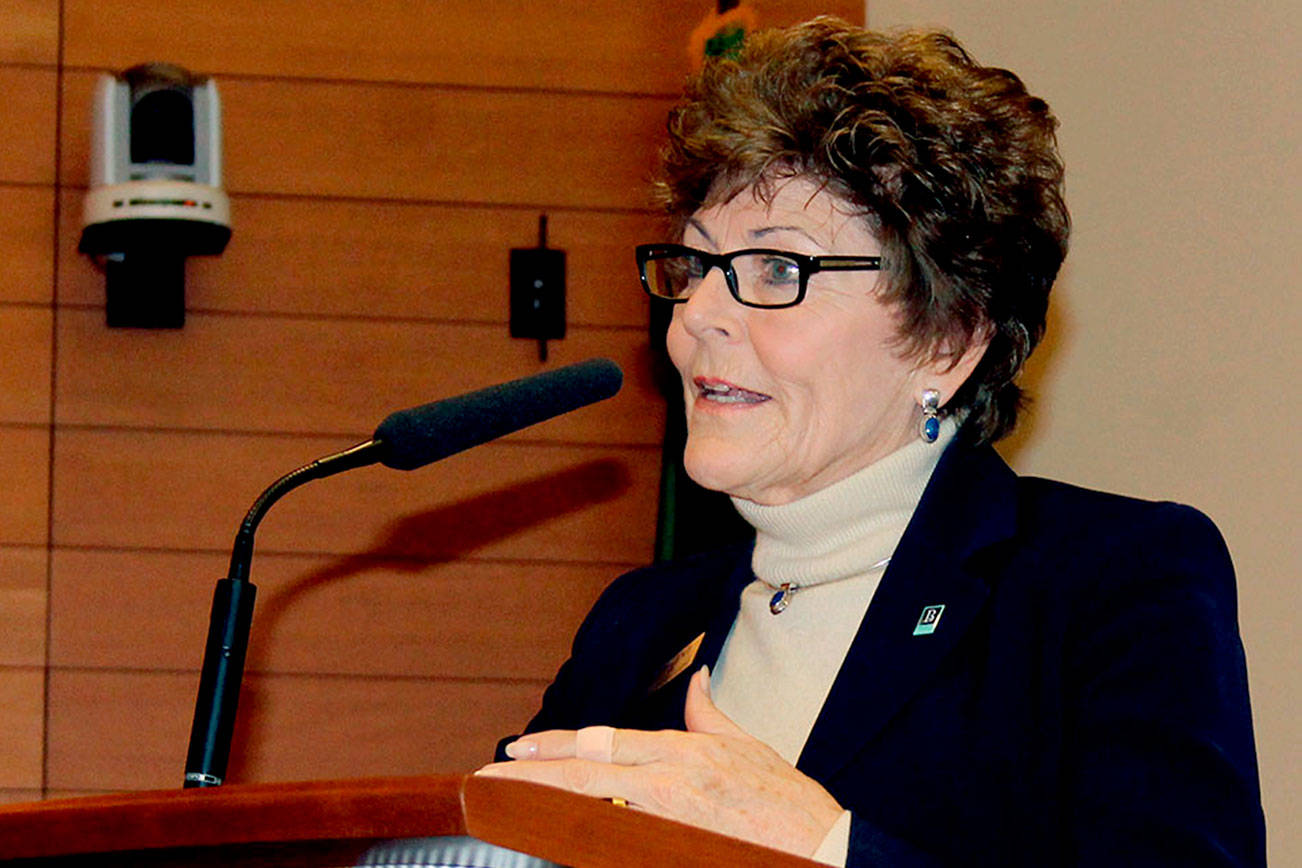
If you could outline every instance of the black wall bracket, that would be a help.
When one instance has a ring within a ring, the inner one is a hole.
[[[538,340],[540,362],[548,358],[547,340],[564,339],[566,332],[566,255],[564,250],[547,248],[547,216],[543,214],[539,216],[538,245],[533,248],[512,248],[510,254],[510,337]]]

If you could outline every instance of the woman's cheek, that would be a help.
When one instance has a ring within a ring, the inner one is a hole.
[[[694,341],[681,324],[677,308],[666,333],[666,348],[672,362],[680,374],[686,375],[689,369]]]
[[[823,368],[824,358],[834,347],[845,344],[848,338],[820,322],[809,323],[798,308],[764,312],[762,316],[752,318],[749,325],[750,342],[758,361],[773,378],[782,381],[800,382],[816,376]],[[778,314],[785,314],[786,318],[778,318]]]

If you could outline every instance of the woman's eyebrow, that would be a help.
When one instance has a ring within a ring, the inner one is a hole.
[[[784,225],[780,226],[770,226],[764,227],[750,231],[751,237],[757,239],[763,238],[774,233],[785,232],[794,232],[803,236],[816,245],[823,245],[824,243],[810,234],[810,233],[801,227],[792,225]]]
[[[711,235],[699,221],[694,218],[690,218],[687,222],[688,226],[695,229],[704,239],[707,243],[717,248],[717,245]]]

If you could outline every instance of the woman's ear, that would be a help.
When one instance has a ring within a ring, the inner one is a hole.
[[[975,332],[964,350],[957,355],[942,348],[928,361],[919,366],[917,389],[919,402],[923,390],[934,389],[939,392],[939,406],[944,407],[958,391],[971,375],[981,360],[990,344],[992,335],[991,329],[987,326]]]

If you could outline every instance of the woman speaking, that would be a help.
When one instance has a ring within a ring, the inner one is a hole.
[[[682,382],[688,424],[685,469],[701,485],[727,493],[755,531],[754,542],[636,571],[613,583],[588,616],[538,715],[483,773],[559,786],[822,861],[850,865],[1263,865],[1264,835],[1232,568],[1220,534],[1202,514],[1178,504],[1145,502],[1015,475],[989,445],[1014,427],[1021,394],[1014,380],[1043,332],[1049,291],[1066,250],[1068,224],[1051,112],[1011,72],[977,65],[950,36],[926,31],[884,35],[824,19],[751,37],[737,58],[708,63],[673,112],[657,193],[670,220],[669,242],[636,249],[644,289],[675,308],[666,343]]]

